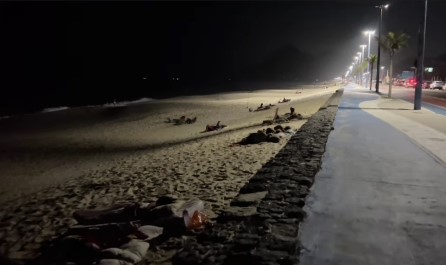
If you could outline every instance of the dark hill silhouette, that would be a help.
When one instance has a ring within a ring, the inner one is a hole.
[[[311,70],[314,64],[314,58],[309,54],[303,52],[293,45],[286,45],[274,51],[270,54],[266,56],[262,62],[247,69],[245,73],[248,76],[257,80],[282,81],[307,81],[312,80],[314,75]]]

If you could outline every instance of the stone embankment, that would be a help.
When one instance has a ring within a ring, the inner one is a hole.
[[[199,235],[196,242],[191,242],[173,258],[174,265],[194,264],[297,264],[299,260],[299,248],[298,235],[299,225],[305,216],[303,208],[316,174],[319,170],[321,165],[326,143],[334,121],[340,99],[342,95],[342,90],[336,92],[324,106],[304,124],[300,130],[292,137],[284,148],[270,161],[240,190],[240,194],[231,202],[231,207],[219,216],[213,228]]]

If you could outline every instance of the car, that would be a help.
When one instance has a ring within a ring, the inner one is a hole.
[[[422,87],[424,89],[429,89],[430,88],[430,84],[433,82],[429,81],[424,81]]]
[[[412,79],[405,80],[404,85],[406,88],[411,87],[415,88],[417,83],[415,79],[414,78],[410,78]]]
[[[393,85],[396,86],[404,86],[404,81],[405,80],[397,79],[393,81]]]
[[[430,85],[430,89],[436,89],[443,90],[443,86],[445,85],[443,81],[432,81],[432,83]]]

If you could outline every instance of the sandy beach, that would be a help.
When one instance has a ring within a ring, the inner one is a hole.
[[[58,235],[75,222],[72,215],[75,210],[105,206],[121,202],[154,202],[159,195],[174,194],[183,199],[197,197],[205,202],[205,212],[211,217],[218,215],[237,194],[240,188],[270,159],[285,145],[289,137],[283,137],[279,143],[265,143],[243,146],[233,145],[251,133],[268,126],[260,126],[263,120],[272,119],[277,106],[280,114],[288,113],[291,106],[306,118],[315,113],[339,87],[326,88],[301,87],[287,90],[266,90],[251,92],[241,92],[166,99],[125,106],[104,108],[95,107],[70,109],[51,113],[35,114],[15,119],[0,120],[2,128],[0,144],[1,155],[0,166],[2,184],[0,192],[1,211],[0,216],[0,253],[11,258],[28,258],[37,254],[41,243]],[[165,122],[167,118],[178,118],[183,115],[191,118],[198,117],[194,124],[175,125]],[[228,126],[221,131],[202,133],[207,124],[213,125],[218,121]],[[255,112],[247,110],[257,108],[261,103],[277,105],[268,110]],[[306,119],[285,124],[296,130],[304,123]],[[282,98],[291,98],[290,102],[278,104]]]

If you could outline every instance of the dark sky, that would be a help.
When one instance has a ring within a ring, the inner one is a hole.
[[[368,42],[361,32],[366,29],[377,29],[379,11],[374,7],[377,1],[338,1],[241,2],[103,2],[0,2],[0,86],[3,101],[2,110],[13,109],[17,112],[24,106],[30,109],[46,106],[92,104],[116,98],[157,97],[197,93],[196,87],[212,84],[225,84],[230,77],[233,83],[239,80],[276,81],[327,79],[342,75],[359,49],[359,44]],[[410,67],[416,55],[416,46],[420,1],[390,1],[391,7],[384,13],[384,31],[404,31],[411,36],[410,47],[400,53],[396,59],[397,71]],[[426,54],[430,57],[446,54],[446,41],[445,26],[446,2],[431,0],[429,12]],[[171,77],[180,77],[177,84],[171,81]],[[372,47],[372,53],[377,52],[375,43]]]

